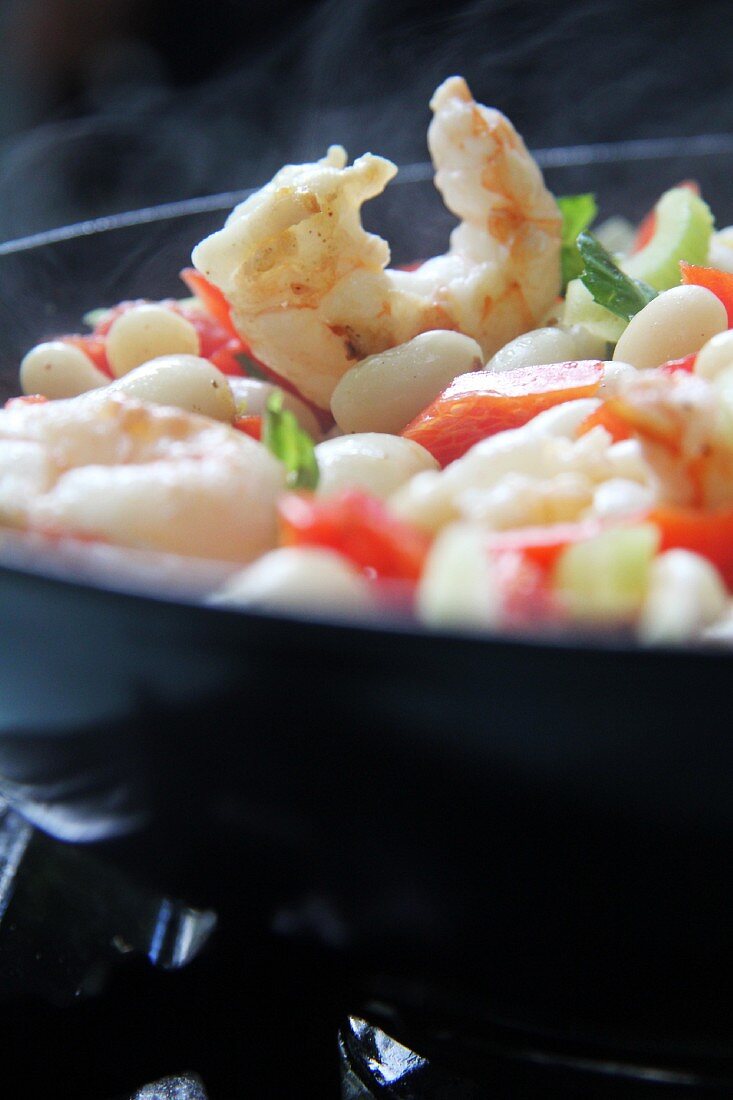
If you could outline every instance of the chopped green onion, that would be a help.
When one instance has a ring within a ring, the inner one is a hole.
[[[583,261],[576,243],[579,234],[588,228],[598,212],[594,194],[586,193],[577,195],[557,197],[556,201],[562,216],[561,257],[562,287],[563,293],[569,281],[579,276],[583,269]]]
[[[264,418],[262,441],[272,454],[284,464],[287,470],[287,482],[290,487],[300,489],[315,489],[318,483],[319,475],[313,440],[300,426],[294,414],[289,410],[283,408],[283,394],[281,390],[275,390],[267,399]]]
[[[656,291],[645,283],[623,273],[603,245],[591,233],[583,232],[577,237],[577,245],[584,264],[584,269],[580,278],[596,303],[618,316],[628,321],[657,295]]]

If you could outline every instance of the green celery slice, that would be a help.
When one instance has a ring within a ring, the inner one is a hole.
[[[655,207],[656,226],[654,234],[646,247],[623,262],[620,266],[627,275],[645,282],[657,290],[669,289],[680,284],[679,264],[681,260],[697,265],[706,264],[714,220],[709,207],[700,196],[688,188],[678,187],[664,193]]]
[[[650,524],[639,524],[631,526],[617,526],[585,541],[568,546],[559,557],[553,573],[554,587],[573,616],[580,619],[617,621],[628,619],[639,611],[647,591],[651,564],[658,549],[660,536],[657,528]]]

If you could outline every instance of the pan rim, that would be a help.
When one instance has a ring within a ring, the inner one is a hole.
[[[172,592],[153,592],[106,584],[101,577],[79,578],[63,571],[4,564],[0,559],[0,577],[15,578],[85,591],[103,593],[106,597],[142,601],[153,606],[162,604],[216,614],[221,618],[299,627],[332,628],[340,633],[357,630],[376,635],[403,636],[412,640],[423,638],[468,645],[561,651],[569,655],[581,653],[633,653],[639,655],[704,658],[730,654],[730,647],[718,639],[680,646],[659,644],[644,646],[635,640],[610,632],[573,630],[554,635],[427,627],[405,617],[388,615],[349,618],[294,611],[237,608],[210,604],[198,597]],[[93,218],[0,242],[0,256],[28,252],[50,245],[125,228],[228,210],[258,190],[258,186],[179,200]],[[632,161],[652,161],[672,157],[695,158],[733,154],[733,132],[550,147],[533,150],[533,155],[542,169],[589,166]],[[430,162],[417,162],[401,166],[390,187],[428,181],[434,173]]]

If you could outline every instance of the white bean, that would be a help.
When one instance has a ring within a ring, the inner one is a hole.
[[[368,609],[372,600],[367,580],[339,554],[323,548],[278,548],[266,554],[248,568],[236,574],[211,598],[211,602],[222,606],[243,607],[257,607],[281,610],[320,611],[332,613],[337,610],[351,612]]]
[[[142,304],[131,308],[116,318],[108,332],[106,345],[108,361],[114,376],[120,377],[146,362],[161,356],[178,353],[198,356],[200,348],[199,338],[195,328],[189,321],[166,307],[154,304]]]
[[[724,613],[727,603],[725,587],[716,569],[705,559],[689,551],[677,549],[659,555],[651,566],[649,589],[642,609],[638,628],[641,638],[648,643],[678,643],[693,637],[703,628],[710,625]]]
[[[503,372],[529,366],[572,361],[578,357],[577,344],[573,335],[557,327],[544,327],[527,332],[515,338],[501,348],[486,365],[486,371]]]
[[[613,390],[618,379],[636,373],[637,368],[629,363],[619,360],[604,361],[604,373],[600,388],[601,392],[606,396],[606,391]]]
[[[20,370],[20,383],[24,394],[42,394],[50,399],[60,399],[73,397],[106,384],[108,379],[81,349],[59,340],[41,343],[29,351],[22,360]]]
[[[112,392],[119,392],[142,401],[178,408],[231,424],[236,414],[235,400],[227,378],[208,360],[191,355],[176,354],[157,358],[136,368],[111,384],[108,389]]]
[[[633,317],[619,339],[613,358],[629,363],[638,368],[649,368],[658,366],[670,359],[680,358],[699,351],[708,340],[727,329],[727,316],[725,308],[719,298],[706,288],[692,285],[684,285],[662,292]]]
[[[694,373],[711,381],[725,369],[733,365],[733,330],[727,330],[719,333],[706,342],[697,355],[694,367]]]
[[[430,550],[419,585],[417,597],[417,611],[420,618],[429,625],[486,628],[498,625],[501,613],[501,592],[487,548],[485,532],[479,527],[464,523],[454,523],[441,532]]]
[[[387,497],[421,471],[438,469],[438,463],[427,450],[413,441],[385,433],[361,433],[338,437],[321,443],[315,448],[320,476],[317,495],[327,496],[346,488],[357,487],[382,498]]]
[[[228,376],[228,381],[238,408],[242,415],[257,416],[264,414],[268,397],[279,388],[275,384],[252,378]],[[293,394],[283,389],[283,408],[288,409],[294,414],[301,427],[316,441],[322,439],[322,432],[319,423],[311,410],[303,401]]]
[[[483,360],[480,345],[474,340],[458,332],[437,330],[421,334],[406,343],[367,358],[345,373],[334,390],[331,401],[331,410],[338,425],[345,432],[382,432],[397,433],[424,408],[436,398],[455,377],[481,367]]]

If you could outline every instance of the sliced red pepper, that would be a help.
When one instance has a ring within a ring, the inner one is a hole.
[[[501,553],[521,553],[523,557],[545,572],[549,572],[560,554],[568,545],[595,537],[603,528],[601,521],[596,519],[527,527],[488,533],[487,538],[487,547],[490,552]]]
[[[704,557],[717,567],[729,588],[733,588],[733,509],[729,508],[713,511],[707,511],[671,506],[660,506],[651,510],[645,518],[659,527],[661,535],[661,551],[676,548],[688,549]]]
[[[191,323],[196,330],[199,338],[199,355],[213,362],[215,354],[233,340],[229,331],[221,325],[219,321],[201,310],[180,305],[176,302],[172,309]]]
[[[222,373],[232,376],[242,376],[246,374],[240,356],[248,355],[248,348],[238,339],[230,338],[209,356],[210,360]]]
[[[232,426],[236,429],[256,440],[261,442],[262,434],[262,416],[241,416],[234,420]]]
[[[653,207],[644,217],[638,226],[631,250],[632,253],[639,252],[649,244],[656,230],[656,217],[655,210]],[[678,187],[684,187],[699,195],[700,189],[699,184],[693,180],[685,180],[677,184]]]
[[[231,307],[223,292],[194,268],[184,268],[179,275],[193,295],[197,297],[204,307],[221,325],[228,332],[230,336],[239,338],[239,334],[232,320],[231,313]]]
[[[680,261],[682,285],[696,285],[701,286],[711,291],[718,297],[725,307],[728,319],[728,328],[733,327],[733,274],[708,267],[693,265],[684,261]]]
[[[587,433],[597,426],[602,426],[611,436],[614,442],[618,442],[631,438],[632,434],[629,424],[610,406],[604,402],[582,422],[578,430],[578,435],[581,436]]]
[[[303,493],[284,494],[278,504],[282,542],[285,546],[318,546],[328,548],[340,553],[369,575],[379,579],[416,581],[421,573],[430,542],[424,533],[394,518],[381,500],[357,490],[348,490],[332,497],[319,498]]]
[[[501,373],[486,371],[474,372],[457,377],[438,398],[403,430],[402,435],[421,444],[444,466],[461,456],[480,440],[501,431],[522,426],[542,411],[566,401],[595,395],[603,378],[604,369],[602,362],[589,360],[527,367]]]
[[[79,348],[106,377],[113,378],[114,376],[107,359],[105,338],[95,333],[87,335],[78,335],[74,334],[61,336],[60,341]]]
[[[670,360],[656,368],[661,372],[668,375],[672,375],[680,371],[688,373],[693,373],[697,356],[696,352],[687,356],[677,359]]]

